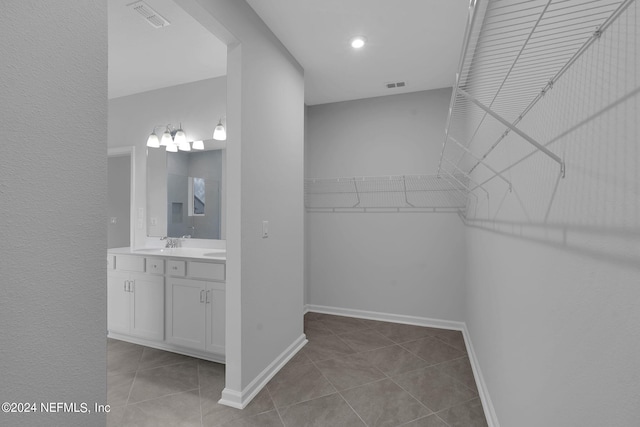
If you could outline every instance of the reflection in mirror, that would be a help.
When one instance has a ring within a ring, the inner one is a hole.
[[[223,168],[225,157],[225,150],[212,142],[209,146],[214,148],[210,150],[172,153],[161,149],[148,149],[147,164],[147,174],[148,236],[182,237],[187,236],[199,239],[224,239],[223,202]]]
[[[205,213],[205,201],[206,197],[205,184],[205,179],[198,177],[189,177],[190,181],[190,200],[192,204],[192,208],[190,210],[193,216],[204,215]]]

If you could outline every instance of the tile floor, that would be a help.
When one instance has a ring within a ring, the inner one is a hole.
[[[269,383],[243,411],[217,404],[224,385],[224,365],[218,364],[115,340],[108,340],[108,403],[113,407],[107,418],[107,426],[281,427],[326,426],[487,427],[461,332],[311,313],[305,315],[305,331],[309,342]]]

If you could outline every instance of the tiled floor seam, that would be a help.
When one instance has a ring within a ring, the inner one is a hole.
[[[435,411],[430,408],[425,404],[417,397],[403,387],[396,381],[391,377],[389,377],[390,380],[400,388],[410,395],[413,398],[419,403],[423,406],[430,411],[431,414],[435,414]]]
[[[468,386],[468,385],[451,375],[439,368],[438,369],[438,365],[433,365],[429,367],[437,368],[439,372],[440,372],[446,376],[453,379],[456,383],[460,384],[469,390],[475,393],[477,398],[479,396],[479,392],[477,388],[477,386],[475,389]],[[474,377],[474,384],[475,382],[475,375]],[[447,362],[443,362],[441,363],[445,363]],[[468,399],[471,400],[473,399]]]
[[[204,412],[202,406],[202,390],[199,383],[198,395],[199,399],[200,415],[200,426],[203,427],[204,427]],[[199,379],[199,374],[198,377]]]
[[[337,391],[338,394],[349,407],[363,423],[365,426],[370,427],[360,415],[352,406],[348,401],[342,394],[341,391]]]
[[[430,415],[436,413],[425,405],[418,399],[398,384],[387,374],[379,369],[375,368],[379,371],[385,376],[379,379],[368,382],[346,389],[342,390],[338,390],[331,382],[322,372],[315,364],[315,362],[312,362],[316,368],[330,384],[336,388],[337,392],[340,396],[349,406],[354,412],[361,420],[365,426],[369,426],[362,418],[358,412],[354,409],[348,401],[342,394],[342,392],[365,386],[371,384],[382,381],[387,380],[391,380],[394,384],[398,385],[401,389],[408,393],[413,399],[428,410],[430,411]],[[420,418],[417,418],[407,422],[408,423],[416,420]]]
[[[137,371],[136,369],[134,376],[134,377],[131,383],[125,404],[125,409],[128,404],[129,404],[129,400],[131,396],[132,391],[137,377]]]
[[[362,418],[358,412],[356,411],[342,394],[340,390],[328,379],[315,363],[316,362],[313,362],[315,367],[326,381],[333,386],[336,391],[336,392],[340,397],[349,407],[363,423],[365,426],[369,426],[368,425]]]
[[[444,408],[440,410],[435,414],[440,413],[441,413],[448,410],[453,408],[456,407],[464,405],[474,400],[479,399],[479,396],[476,396],[472,398],[465,401],[460,402],[456,404],[446,408]]]
[[[264,389],[269,397],[278,416],[283,426],[286,427],[286,425],[278,408],[275,403],[275,401],[272,396],[270,391],[269,391],[268,387],[265,386]]]
[[[134,406],[139,404],[148,402],[167,397],[178,395],[185,393],[192,392],[196,390],[200,393],[200,387],[196,388],[190,389],[189,390],[185,390],[156,397],[131,403],[127,403],[126,407],[127,406]]]

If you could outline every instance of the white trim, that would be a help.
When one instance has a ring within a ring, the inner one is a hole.
[[[464,324],[463,335],[469,359],[471,364],[479,395],[483,408],[488,426],[489,427],[500,427],[496,412],[490,397],[489,392],[480,368],[471,339],[471,338],[465,322]]]
[[[451,321],[414,316],[360,310],[326,306],[312,305],[307,304],[305,308],[306,311],[345,316],[366,319],[422,326],[462,331],[466,328],[464,322]]]
[[[465,322],[452,321],[422,317],[360,310],[335,307],[306,304],[304,308],[304,313],[313,312],[345,316],[365,319],[431,327],[444,329],[457,330],[462,332],[479,395],[487,421],[488,427],[500,427],[495,409],[490,398],[488,389],[483,377],[471,340],[467,327]]]
[[[130,167],[131,165],[130,174],[131,174],[130,181],[130,247],[135,247],[135,200],[136,202],[135,185],[136,170],[135,165],[135,146],[126,146],[124,147],[116,147],[108,148],[108,157],[126,156],[130,156]]]
[[[304,345],[308,342],[305,335],[303,334],[297,339],[270,364],[248,385],[240,392],[226,388],[222,392],[221,398],[217,403],[239,409],[245,408],[251,401],[275,375],[281,369],[285,366],[287,362],[292,359]]]

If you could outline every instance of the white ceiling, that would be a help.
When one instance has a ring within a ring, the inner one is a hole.
[[[226,75],[226,45],[221,42],[171,0],[144,0],[149,5],[171,24],[157,30],[149,24],[136,12],[127,6],[136,0],[108,0],[108,97],[113,98],[205,79]]]
[[[305,101],[310,105],[453,86],[461,49],[470,0],[246,0],[305,69]],[[362,50],[353,50],[348,41],[355,35],[364,35],[369,41]],[[384,83],[406,81],[407,87],[400,89],[387,89]]]
[[[311,105],[446,87],[454,84],[468,10],[468,0],[246,0],[305,69],[305,102]],[[126,5],[135,0],[109,0],[109,98],[220,76],[226,74],[226,47],[192,18],[170,0],[144,0],[172,24],[156,30]],[[369,41],[364,48],[356,51],[348,45],[353,35],[365,35]],[[385,82],[406,81],[406,88],[386,89]]]

